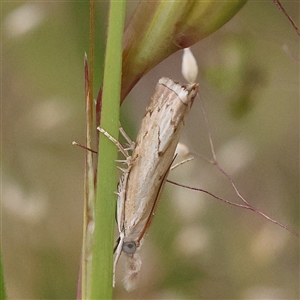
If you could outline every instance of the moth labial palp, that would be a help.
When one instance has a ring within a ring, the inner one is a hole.
[[[174,159],[175,151],[180,137],[180,133],[196,96],[198,92],[199,87],[197,83],[184,84],[177,83],[170,79],[164,77],[159,80],[154,93],[149,103],[136,140],[135,146],[131,148],[132,152],[131,157],[127,150],[123,148],[119,142],[109,137],[109,134],[99,127],[99,130],[111,139],[117,146],[126,158],[127,168],[122,170],[123,172],[118,186],[117,215],[117,219],[119,234],[119,242],[115,250],[114,269],[114,274],[117,263],[122,252],[126,255],[126,274],[123,282],[126,289],[129,291],[137,287],[138,277],[141,266],[141,260],[137,252],[141,245],[142,240],[151,223],[161,193]]]

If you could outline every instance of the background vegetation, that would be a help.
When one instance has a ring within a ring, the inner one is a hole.
[[[89,10],[88,3],[70,2],[7,2],[2,4],[2,178],[2,239],[3,261],[9,299],[75,299],[82,235],[82,223],[84,151],[71,145],[71,141],[85,142],[83,54],[88,50],[88,26]],[[272,1],[250,2],[225,26],[192,48],[198,61],[200,72],[201,97],[205,103],[219,161],[235,180],[242,194],[254,205],[271,216],[297,230],[299,218],[299,37]],[[119,266],[115,299],[299,299],[299,240],[288,232],[252,213],[228,206],[199,193],[181,189],[167,184],[152,226],[142,248],[141,254],[143,261],[140,289],[132,293],[125,292],[120,282],[123,274],[122,261]],[[165,76],[183,81],[180,71],[181,53],[176,53],[147,74],[134,89],[122,107],[122,125],[134,140],[148,101],[159,78]],[[169,177],[179,182],[203,188],[232,200],[236,200],[229,184],[216,169],[199,159],[174,171]],[[192,150],[206,156],[210,155],[207,135],[201,114],[200,105],[196,101],[181,139]],[[106,3],[99,3],[97,14],[95,84],[101,75],[107,8]],[[299,24],[299,3],[292,2],[283,4],[294,20]],[[128,4],[127,18],[131,15],[134,4]]]

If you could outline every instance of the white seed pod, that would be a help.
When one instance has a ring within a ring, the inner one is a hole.
[[[182,74],[185,79],[190,83],[194,83],[196,80],[198,73],[198,66],[195,58],[193,54],[190,49],[191,48],[185,48],[183,53],[182,64]]]

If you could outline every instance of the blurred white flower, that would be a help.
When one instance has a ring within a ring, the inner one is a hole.
[[[14,38],[21,36],[27,33],[38,26],[45,17],[45,11],[43,6],[37,3],[27,3],[20,6],[15,9],[9,14],[6,17],[3,21],[3,31],[6,36]]]

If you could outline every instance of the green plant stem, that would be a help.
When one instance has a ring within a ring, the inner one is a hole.
[[[117,158],[117,148],[106,136],[100,136],[97,178],[97,186],[95,212],[95,219],[94,240],[92,254],[92,271],[90,299],[112,299],[112,294],[113,256],[114,234],[114,223],[116,200],[115,194],[113,193],[116,189],[116,177],[117,171],[115,161]],[[120,95],[122,63],[122,39],[124,26],[125,10],[125,1],[111,1],[110,6],[108,30],[104,74],[102,104],[101,127],[103,128],[116,138],[118,137]]]
[[[92,250],[93,233],[89,225],[94,222],[95,192],[94,169],[94,155],[91,151],[86,150],[85,168],[84,187],[84,201],[83,224],[83,238],[80,273],[77,294],[77,299],[88,299],[88,288],[90,285],[91,280],[92,262],[89,258]],[[95,0],[90,0],[90,34],[89,57],[89,63],[86,55],[85,54],[84,63],[85,85],[86,117],[86,148],[93,149],[93,134],[95,129],[95,125],[93,121],[94,102],[93,95],[93,78],[94,56],[94,37],[95,31],[94,27],[95,15]]]
[[[3,300],[1,299],[5,300],[7,297],[6,298],[6,293],[4,279],[3,273],[2,260],[2,254],[1,252],[3,251],[0,251],[0,299]],[[2,250],[1,247],[0,249]]]

